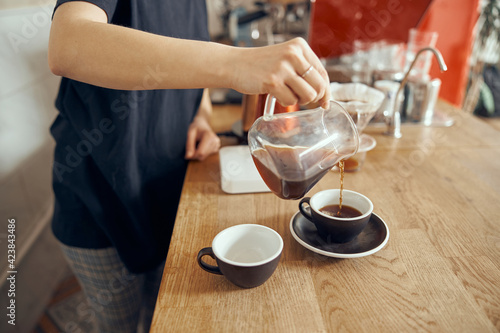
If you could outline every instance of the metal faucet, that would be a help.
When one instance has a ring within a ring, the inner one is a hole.
[[[392,116],[386,117],[387,125],[388,125],[387,130],[384,134],[398,138],[402,137],[401,130],[401,116],[400,111],[398,107],[399,96],[401,92],[404,88],[408,80],[409,75],[417,60],[421,53],[427,51],[431,51],[435,56],[438,62],[441,72],[447,71],[447,67],[441,54],[438,50],[432,47],[424,47],[417,52],[414,59],[411,64],[406,73],[395,96],[394,101],[394,106]]]

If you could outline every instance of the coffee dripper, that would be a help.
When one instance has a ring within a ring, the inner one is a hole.
[[[277,100],[269,94],[266,99],[264,114],[255,121],[248,133],[248,142],[252,157],[257,168],[265,183],[274,194],[283,199],[301,199],[337,162],[348,158],[356,153],[359,145],[359,135],[355,124],[350,116],[338,103],[331,101],[329,109],[318,108],[287,113],[274,114],[274,107]]]
[[[378,90],[361,83],[340,83],[332,82],[330,85],[332,99],[338,102],[351,116],[356,124],[359,133],[361,134],[375,114],[384,100],[385,96],[382,92]]]

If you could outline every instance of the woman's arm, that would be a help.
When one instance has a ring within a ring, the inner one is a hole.
[[[255,48],[239,48],[216,43],[170,38],[107,23],[106,13],[96,5],[84,1],[63,3],[56,11],[53,18],[49,43],[49,66],[54,74],[92,84],[109,88],[131,90],[226,87],[248,94],[271,93],[282,105],[303,104],[312,102],[329,103],[329,82],[327,74],[320,61],[304,40],[299,38],[277,45]],[[305,77],[300,77],[312,64],[313,68]]]

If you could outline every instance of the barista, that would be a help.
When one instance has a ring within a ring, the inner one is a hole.
[[[220,141],[209,125],[211,105],[207,92],[202,88],[227,87],[245,94],[273,94],[282,105],[304,104],[316,101],[326,106],[329,100],[328,77],[319,60],[303,39],[295,39],[282,44],[259,48],[239,48],[208,42],[205,0],[124,1],[120,0],[90,0],[86,1],[58,0],[54,14],[49,43],[49,64],[52,72],[63,77],[56,103],[59,113],[50,130],[56,142],[53,175],[55,204],[52,228],[93,308],[100,330],[104,332],[134,332],[141,318],[145,331],[148,330],[174,221],[188,159],[202,160],[219,149]]]

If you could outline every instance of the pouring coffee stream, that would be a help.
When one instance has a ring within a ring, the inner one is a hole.
[[[273,96],[268,96],[263,116],[257,119],[249,130],[248,139],[250,150],[255,164],[265,183],[274,194],[283,199],[300,199],[338,162],[355,154],[359,144],[359,138],[356,126],[346,111],[337,103],[332,101],[328,109],[319,108],[280,114],[274,114],[274,108],[276,101]]]

